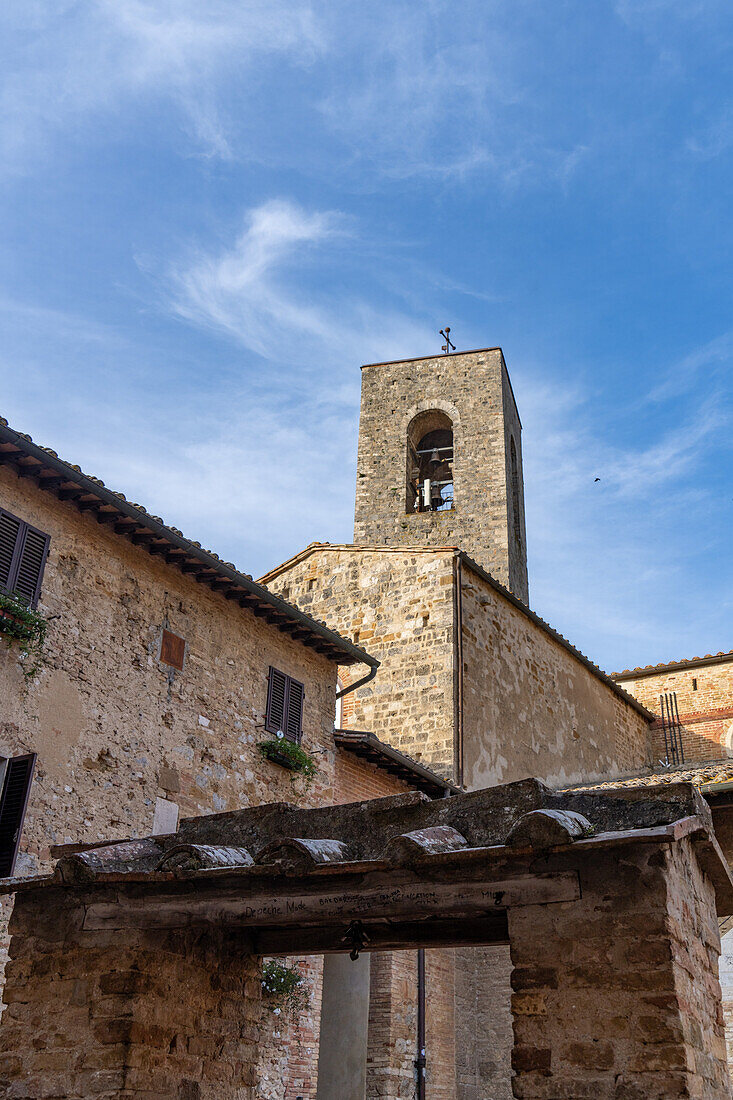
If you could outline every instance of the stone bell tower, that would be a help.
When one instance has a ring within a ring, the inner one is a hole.
[[[460,547],[527,604],[528,590],[521,440],[521,425],[502,351],[494,348],[363,366],[358,455],[354,540],[357,545]]]

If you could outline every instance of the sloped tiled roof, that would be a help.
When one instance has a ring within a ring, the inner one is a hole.
[[[288,603],[199,544],[187,539],[178,529],[166,525],[162,519],[147,512],[141,505],[129,502],[122,493],[111,490],[99,479],[60,459],[54,450],[35,444],[30,436],[12,429],[4,418],[0,417],[0,463],[10,466],[19,476],[30,479],[39,487],[93,515],[99,523],[107,525],[118,535],[160,557],[168,564],[191,576],[273,624],[278,629],[340,664],[364,663],[373,668],[378,667],[379,661],[320,621],[314,619]]]
[[[598,782],[579,784],[565,790],[570,791],[607,791],[617,788],[640,788],[674,784],[683,782],[690,783],[704,790],[709,787],[719,784],[733,782],[733,759],[708,761],[664,769],[651,770],[615,779]]]
[[[733,650],[729,651],[721,651],[715,654],[708,654],[704,656],[638,667],[611,674],[614,679],[629,678],[636,678],[681,669],[704,666],[711,664],[724,663],[728,661],[733,662]]]

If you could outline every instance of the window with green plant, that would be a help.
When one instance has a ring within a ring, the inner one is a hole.
[[[13,594],[29,608],[35,609],[40,595],[41,584],[49,547],[49,536],[0,507],[0,593]]]

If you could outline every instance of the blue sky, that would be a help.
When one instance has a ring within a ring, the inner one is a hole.
[[[731,189],[733,174],[733,11],[728,0],[473,0],[373,3],[217,0],[7,0],[0,11],[0,414],[255,576],[313,540],[351,540],[360,363],[438,351],[438,329],[449,323],[459,349],[500,344],[505,352],[523,420],[531,599],[535,608],[606,670],[732,648],[731,364],[733,360]]]

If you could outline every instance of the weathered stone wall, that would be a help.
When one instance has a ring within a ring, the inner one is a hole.
[[[354,540],[357,544],[459,546],[528,603],[524,501],[521,461],[521,427],[500,348],[363,367],[358,456]],[[443,411],[453,422],[454,446],[454,508],[448,511],[417,513],[406,511],[407,431],[416,414],[433,409]],[[513,436],[517,453],[521,536],[516,539],[512,508],[510,440]]]
[[[660,694],[676,692],[681,725],[684,754],[687,762],[713,760],[733,755],[733,657],[724,662],[665,671],[644,676],[617,676],[618,682],[653,713],[660,715]],[[652,728],[654,762],[666,758],[662,725],[659,720]]]
[[[301,788],[290,784],[290,773],[261,759],[255,743],[262,738],[270,663],[305,683],[303,746],[308,750],[331,749],[319,757],[319,772],[311,791],[299,796],[314,805],[331,800],[335,751],[332,734],[337,671],[333,663],[105,529],[92,519],[25,482],[3,467],[0,471],[0,503],[52,536],[39,607],[50,621],[44,669],[25,685],[16,649],[0,646],[0,752],[6,755],[35,751],[39,755],[17,872],[25,874],[49,868],[49,846],[70,841],[144,835],[152,831],[156,797],[165,796],[178,804],[182,816],[222,811],[265,801],[291,800]],[[175,672],[157,660],[163,626],[186,638],[187,656],[183,673]]]
[[[365,647],[382,662],[376,680],[353,694],[348,727],[368,730],[444,775],[455,779],[458,736],[457,619],[461,617],[464,782],[470,790],[533,775],[557,786],[620,774],[642,767],[649,759],[648,723],[644,716],[464,562],[462,568],[460,612],[456,606],[454,570],[458,559],[453,551],[316,546],[263,578],[269,588]]]
[[[554,905],[516,907],[509,911],[513,991],[514,1047],[512,1053],[514,1096],[527,1100],[592,1097],[601,1100],[661,1100],[694,1097],[703,1100],[728,1100],[730,1094],[718,976],[719,939],[713,886],[701,871],[693,845],[687,840],[666,848],[630,847],[603,860],[589,856],[577,861],[582,895],[579,901]],[[551,858],[545,869],[567,864]]]
[[[454,637],[453,554],[427,550],[373,550],[323,546],[262,578],[269,588],[364,647],[382,662],[375,680],[348,697],[351,702],[341,721],[345,727],[371,731],[403,752],[447,777],[454,774]],[[344,682],[364,674],[365,670],[341,670]]]
[[[210,930],[206,932],[82,932],[83,909],[67,892],[60,890],[20,896],[12,920],[12,951],[5,993],[8,1003],[0,1029],[0,1094],[14,1100],[38,1100],[49,1097],[77,1100],[104,1095],[111,1100],[154,1096],[159,1100],[255,1100],[257,1049],[260,1038],[259,961],[246,954],[232,933]]]
[[[417,1024],[417,972],[416,951],[382,952],[372,954],[366,1097],[371,1100],[415,1100],[415,1067]]]
[[[469,567],[462,566],[462,602],[464,783],[471,790],[532,776],[556,786],[616,775],[642,767],[649,759],[647,720]]]
[[[49,846],[76,840],[98,840],[151,833],[157,799],[177,804],[183,817],[281,800],[315,805],[335,801],[337,751],[332,737],[336,670],[333,663],[113,534],[93,520],[0,467],[0,504],[52,536],[40,603],[43,614],[61,616],[50,621],[44,669],[26,685],[15,649],[0,646],[0,753],[7,756],[36,751],[38,759],[17,869],[22,875],[50,869]],[[255,743],[266,736],[263,726],[270,663],[305,683],[303,747],[317,751],[318,774],[310,791],[278,765],[262,760]],[[313,1061],[317,1056],[319,961],[308,961],[310,1008],[297,1020],[263,1017],[268,1028],[277,1023],[278,1036],[263,1053],[262,1078],[268,1100],[283,1096],[287,1079],[311,1082],[295,1095],[315,1096]],[[174,672],[156,660],[163,626],[185,637],[188,652],[183,673]],[[10,909],[9,899],[2,899],[3,929]],[[293,1074],[279,1064],[293,1054]],[[272,1072],[271,1055],[282,1072]],[[358,770],[351,779],[358,792]],[[363,768],[370,782],[373,769]]]

